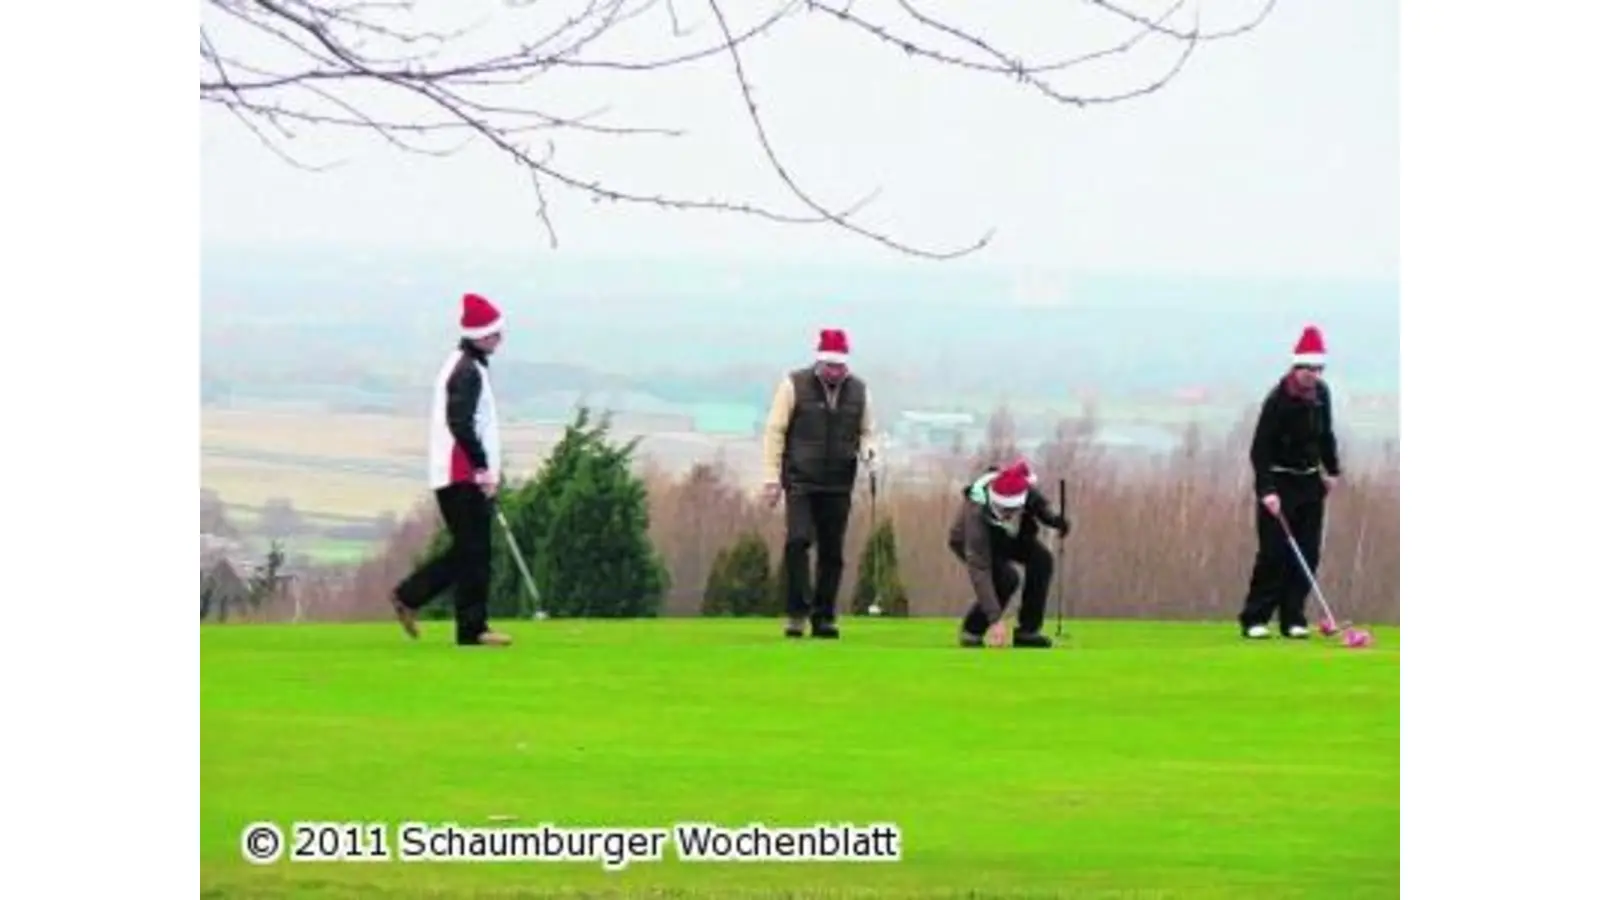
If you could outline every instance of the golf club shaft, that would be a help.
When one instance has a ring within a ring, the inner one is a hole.
[[[1313,593],[1328,619],[1337,625],[1337,621],[1320,589],[1318,581],[1312,572],[1287,522],[1283,517],[1280,512],[1277,517],[1285,533],[1286,539],[1303,572],[1307,578]]]
[[[1064,554],[1065,534],[1061,531],[1057,531],[1057,549],[1054,576],[1056,580],[1055,588],[1056,592],[1057,622],[1056,636],[1059,637],[1063,634],[1065,610],[1064,572],[1062,561]],[[1065,479],[1061,477],[1058,481],[1058,504],[1057,511],[1060,515],[1065,516]]]
[[[524,582],[525,586],[533,600],[535,614],[539,611],[542,604],[539,594],[516,539],[509,524],[502,510],[496,505],[496,516],[505,533],[507,541]]]
[[[879,575],[881,568],[879,557],[882,547],[872,547],[871,542],[876,539],[876,512],[877,476],[875,471],[869,471],[869,533],[868,542],[871,553],[872,565],[868,574],[871,586],[870,605],[882,610],[882,606],[880,594],[881,582]]]

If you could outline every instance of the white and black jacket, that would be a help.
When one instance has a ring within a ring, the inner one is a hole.
[[[464,340],[447,359],[437,375],[433,391],[429,439],[429,483],[432,490],[475,480],[475,472],[486,471],[495,482],[500,478],[502,451],[497,410],[489,374],[487,357],[469,342]]]

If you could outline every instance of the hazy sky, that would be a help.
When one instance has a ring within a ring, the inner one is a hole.
[[[819,14],[806,14],[746,48],[744,58],[777,149],[803,186],[835,206],[881,188],[863,222],[910,243],[946,248],[998,229],[984,262],[1242,274],[1390,278],[1399,276],[1398,12],[1389,0],[1282,0],[1262,28],[1241,38],[1202,45],[1178,79],[1152,96],[1084,110],[1058,105],[1023,84],[912,59]],[[378,140],[311,132],[292,147],[301,158],[343,165],[315,175],[286,166],[225,112],[207,107],[203,114],[202,229],[208,243],[297,242],[523,249],[535,258],[550,252],[526,172],[492,151],[475,148],[445,159],[404,155]],[[609,106],[608,124],[688,129],[685,138],[556,135],[555,165],[637,192],[744,198],[799,213],[761,156],[725,55],[674,73],[610,78],[591,71],[544,79],[496,99],[574,115]],[[780,226],[726,214],[665,212],[607,204],[549,188],[562,253],[892,260],[880,246],[819,226]],[[917,8],[966,24],[992,43],[1036,60],[1059,58],[1117,43],[1134,28],[1087,3],[922,1]],[[698,31],[674,42],[664,4],[588,54],[612,58],[665,53],[708,39],[715,24],[701,0],[674,0],[679,19]],[[1109,63],[1052,80],[1063,93],[1113,91],[1142,84],[1173,61],[1179,46],[1154,37]],[[476,38],[497,49],[550,19],[489,0],[420,4],[470,19],[489,15],[499,31]],[[1216,28],[1250,18],[1265,0],[1212,0],[1199,5],[1203,27]],[[206,12],[203,22],[226,52],[257,54],[261,46]],[[855,0],[857,14],[887,23],[905,21],[896,0]],[[742,23],[774,7],[771,0],[739,2]],[[1171,3],[1126,1],[1129,8],[1157,15]],[[547,2],[535,8],[571,11],[584,4]],[[1170,21],[1177,28],[1194,21],[1187,8]],[[909,28],[931,47],[955,46]]]

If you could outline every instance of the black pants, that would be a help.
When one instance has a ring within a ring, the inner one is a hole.
[[[487,628],[488,598],[491,570],[491,532],[492,510],[489,500],[476,484],[460,483],[436,490],[437,504],[451,537],[450,545],[442,554],[414,572],[397,587],[396,594],[402,603],[413,609],[419,608],[453,585],[457,643],[474,643]]]
[[[1042,626],[1046,608],[1050,583],[1054,573],[1054,561],[1050,552],[1035,538],[1014,538],[997,529],[991,528],[993,584],[1003,613],[1020,583],[1013,563],[1019,563],[1023,566],[1021,606],[1018,617],[1018,631],[1025,633],[1038,633]],[[974,602],[965,616],[963,628],[968,634],[982,635],[991,624],[978,603]]]
[[[847,491],[829,492],[789,490],[786,494],[786,534],[784,561],[787,577],[787,611],[790,618],[799,619],[809,617],[812,623],[833,623],[837,618],[836,605],[844,567],[843,546],[853,497]],[[810,577],[809,549],[816,546],[816,573],[814,594],[808,604],[807,588]]]
[[[1280,632],[1285,633],[1293,626],[1307,627],[1305,608],[1311,587],[1285,536],[1283,525],[1256,501],[1257,553],[1243,609],[1239,617],[1241,629],[1268,624],[1276,610]],[[1326,490],[1319,475],[1279,475],[1279,495],[1282,513],[1312,573],[1316,573],[1320,560]]]

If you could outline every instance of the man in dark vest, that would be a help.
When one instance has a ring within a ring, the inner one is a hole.
[[[1304,605],[1311,587],[1294,556],[1284,532],[1291,533],[1313,575],[1318,568],[1322,546],[1325,502],[1342,471],[1332,420],[1330,391],[1321,378],[1326,355],[1321,332],[1309,325],[1294,350],[1290,371],[1275,384],[1263,401],[1248,456],[1254,473],[1255,519],[1258,549],[1244,604],[1238,620],[1243,636],[1250,639],[1271,638],[1267,624],[1276,611],[1281,635],[1295,640],[1309,637]]]
[[[843,330],[825,329],[820,334],[814,365],[789,372],[778,384],[765,430],[764,457],[766,500],[774,506],[781,497],[786,507],[786,536],[783,559],[787,578],[787,637],[803,637],[808,618],[813,637],[838,639],[836,604],[844,565],[843,546],[860,462],[872,467],[876,460],[875,434],[867,387],[848,367],[848,338]],[[808,603],[809,551],[816,544],[815,592]]]

